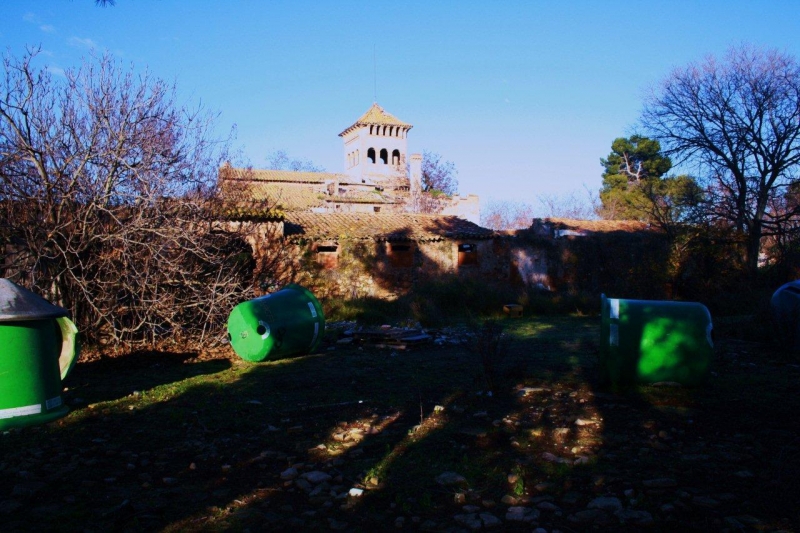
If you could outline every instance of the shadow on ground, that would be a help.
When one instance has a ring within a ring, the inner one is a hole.
[[[48,530],[72,531],[375,530],[452,531],[492,529],[529,531],[537,526],[550,530],[753,530],[798,528],[798,440],[795,414],[800,406],[793,390],[800,372],[788,362],[771,361],[760,347],[723,347],[715,363],[715,374],[704,388],[644,387],[617,395],[600,389],[594,381],[598,326],[592,318],[534,319],[506,323],[513,340],[503,364],[497,394],[488,396],[478,354],[466,344],[430,345],[406,352],[336,345],[334,351],[256,365],[226,358],[191,363],[188,354],[76,365],[65,398],[74,411],[59,422],[0,435],[0,507],[5,531]]]

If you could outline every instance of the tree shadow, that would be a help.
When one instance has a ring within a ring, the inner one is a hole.
[[[184,375],[136,395],[97,393],[97,397],[121,400],[79,407],[66,419],[2,436],[0,495],[6,531],[26,530],[34,519],[45,529],[122,531],[235,530],[323,530],[372,531],[388,528],[444,530],[490,525],[492,515],[508,530],[530,530],[534,525],[563,530],[638,530],[652,520],[651,530],[720,530],[747,515],[769,528],[792,514],[794,496],[769,483],[778,458],[788,474],[798,469],[789,447],[796,434],[788,432],[795,401],[783,402],[791,380],[780,381],[781,390],[759,405],[777,409],[778,416],[755,425],[755,407],[739,401],[732,412],[724,406],[747,379],[748,366],[720,365],[720,373],[737,379],[712,382],[704,389],[640,387],[616,394],[600,388],[597,380],[598,326],[595,319],[537,318],[505,322],[514,338],[500,374],[498,393],[488,397],[477,354],[468,344],[424,347],[404,353],[351,347],[256,365],[233,363],[201,380],[193,365],[174,362],[172,369]],[[763,385],[773,374],[766,373],[752,383]],[[109,363],[110,375],[125,372]],[[764,505],[770,498],[783,507]],[[790,484],[790,475],[775,479]],[[85,384],[103,390],[104,383]],[[442,478],[449,471],[460,477]]]

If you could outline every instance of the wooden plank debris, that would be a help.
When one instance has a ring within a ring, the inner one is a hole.
[[[420,329],[411,329],[392,327],[384,327],[359,330],[353,334],[356,342],[376,347],[404,350],[413,346],[423,344],[431,341],[432,337]]]

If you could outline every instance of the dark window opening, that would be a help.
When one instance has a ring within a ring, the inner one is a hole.
[[[385,149],[381,149],[380,154],[381,163],[386,164],[388,163],[388,151]]]
[[[458,245],[458,266],[477,265],[478,263],[478,258],[477,249],[476,244],[466,243]]]
[[[375,212],[377,213],[380,212],[380,206],[373,206],[374,213]]]
[[[369,148],[368,150],[367,157],[369,161],[369,162],[374,164],[376,162],[376,158],[375,149],[373,148]]]
[[[316,246],[316,262],[325,269],[335,269],[338,265],[338,246],[334,245],[328,245],[324,246]]]
[[[389,244],[389,254],[390,262],[393,267],[408,268],[413,267],[413,250],[410,244]]]
[[[400,163],[400,154],[399,150],[395,149],[392,153],[392,164],[397,167]]]

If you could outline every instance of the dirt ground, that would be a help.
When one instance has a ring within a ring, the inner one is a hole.
[[[212,351],[102,354],[82,358],[66,380],[64,396],[71,414],[48,425],[11,430],[0,435],[0,516],[3,531],[527,531],[800,531],[800,423],[797,387],[800,376],[798,360],[766,345],[719,340],[711,377],[704,386],[692,389],[664,383],[615,393],[597,386],[598,323],[586,318],[533,318],[505,322],[509,343],[490,392],[474,339],[462,331],[433,332],[434,341],[402,350],[361,345],[336,330],[317,354],[258,364],[243,363],[228,347]]]

